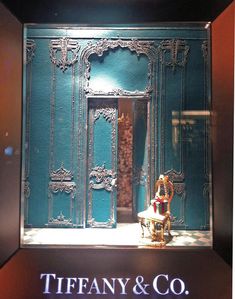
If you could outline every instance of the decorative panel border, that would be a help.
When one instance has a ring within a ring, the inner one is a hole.
[[[86,193],[87,179],[86,164],[83,158],[87,156],[87,141],[85,137],[87,134],[87,126],[83,127],[81,120],[83,120],[85,124],[87,123],[88,107],[88,99],[97,97],[106,98],[131,97],[136,98],[140,98],[148,100],[152,98],[155,94],[155,67],[158,54],[158,50],[153,41],[140,40],[134,39],[101,39],[97,42],[89,42],[87,46],[82,50],[79,63],[79,110],[78,117],[79,121],[78,130],[78,162],[79,160],[78,183],[81,187],[78,191],[78,197],[84,199],[84,206],[86,206]],[[95,54],[100,57],[107,51],[118,48],[126,48],[135,53],[137,56],[142,54],[147,56],[149,61],[148,66],[148,85],[144,91],[131,91],[119,89],[108,92],[92,90],[89,85],[91,66],[89,59],[92,54]],[[152,104],[153,110],[150,114],[152,124],[151,131],[151,146],[155,151],[154,144],[155,133],[154,135],[155,121],[156,121],[154,113],[155,109]],[[154,158],[154,153],[152,153],[151,165],[150,169],[151,177],[155,176]],[[83,212],[83,225],[86,226],[85,216],[86,212]],[[154,186],[154,178],[152,183]]]
[[[116,183],[117,175],[116,171],[117,163],[117,147],[116,142],[117,135],[116,128],[118,119],[117,112],[117,103],[108,101],[107,105],[104,101],[100,100],[101,104],[93,103],[91,99],[89,105],[91,110],[89,114],[89,136],[88,153],[89,151],[88,160],[88,169],[89,185],[86,187],[88,188],[87,221],[88,226],[93,228],[97,227],[110,228],[115,225],[115,209]],[[102,117],[111,124],[111,143],[112,169],[107,169],[105,164],[101,165],[97,165],[93,168],[93,158],[94,130],[94,125],[97,120]],[[92,190],[100,190],[103,189],[110,193],[110,199],[111,203],[110,216],[108,222],[98,222],[93,218],[92,211]]]
[[[78,225],[78,219],[74,219],[74,215],[76,191],[76,183],[73,181],[74,177],[74,167],[75,123],[75,93],[76,85],[75,87],[76,78],[75,69],[78,59],[78,55],[80,48],[80,46],[77,40],[66,37],[62,37],[58,39],[54,39],[49,42],[49,55],[51,60],[52,66],[51,91],[50,106],[50,148],[49,171],[50,180],[48,184],[48,222],[45,226],[53,227],[68,226],[72,227]],[[56,68],[61,69],[64,77],[66,70],[71,66],[71,83],[72,87],[71,99],[65,99],[70,100],[71,106],[71,127],[70,131],[71,141],[70,159],[69,164],[70,170],[64,169],[64,161],[56,161],[57,163],[61,163],[61,167],[55,171],[55,162],[56,158],[55,149],[55,126],[56,104],[56,99],[57,95],[56,90],[58,84]],[[62,210],[56,218],[53,217],[53,209],[56,199],[56,194],[63,193],[69,194],[70,202],[69,204],[70,208],[70,215],[69,219],[66,219]]]
[[[102,39],[96,43],[90,42],[83,53],[82,58],[83,62],[85,65],[85,75],[84,73],[85,81],[85,86],[84,88],[87,96],[94,96],[98,95],[107,96],[141,96],[148,97],[152,91],[153,64],[156,58],[156,48],[152,45],[155,44],[151,41],[131,40],[123,40],[119,39],[115,40],[106,39]],[[89,61],[89,57],[93,54],[100,56],[102,56],[105,52],[119,47],[124,48],[128,48],[130,51],[135,52],[137,56],[143,54],[147,56],[149,60],[148,69],[148,84],[144,91],[140,91],[138,90],[134,91],[130,91],[121,89],[115,89],[109,92],[99,91],[92,90],[89,85],[91,65]]]
[[[159,160],[160,172],[165,175],[168,175],[170,179],[174,184],[175,191],[179,198],[179,215],[175,216],[173,214],[172,225],[179,227],[186,228],[187,226],[185,222],[185,204],[186,196],[184,179],[185,179],[184,171],[183,166],[184,165],[183,160],[182,135],[183,133],[181,124],[179,124],[178,132],[180,141],[179,150],[180,165],[179,169],[166,169],[165,160],[165,138],[166,134],[165,129],[165,125],[166,95],[165,91],[167,82],[166,81],[166,75],[167,69],[171,68],[172,72],[175,74],[179,72],[181,73],[181,83],[179,87],[181,94],[179,106],[180,111],[184,110],[185,92],[185,69],[187,62],[188,56],[190,49],[185,40],[175,39],[165,40],[161,41],[158,47],[159,48],[160,80],[159,100],[160,102],[160,118],[161,120],[159,125],[160,131],[160,148],[158,160]]]

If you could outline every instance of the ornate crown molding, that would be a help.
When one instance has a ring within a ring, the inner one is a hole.
[[[80,47],[80,46],[77,40],[66,38],[68,37],[62,37],[62,38],[50,41],[49,48],[51,61],[60,68],[63,72],[70,66],[77,62],[78,58],[78,54]],[[72,54],[72,56],[69,60],[68,54],[69,50]],[[61,51],[61,58],[58,58],[58,51]]]
[[[28,39],[27,38],[26,45],[26,64],[29,64],[32,60],[35,55],[36,44],[34,40]]]
[[[136,52],[137,56],[141,55],[139,54],[144,54],[148,56],[150,60],[154,59],[155,52],[155,48],[153,46],[154,42],[152,41],[143,41],[135,39],[128,40],[116,39],[100,39],[96,44],[88,43],[87,56],[88,59],[91,54],[97,54],[98,56],[102,56],[104,52],[109,50],[110,49],[114,49],[118,47],[124,48],[128,48],[131,51]]]
[[[62,212],[60,212],[60,214],[55,218],[53,218],[53,217],[49,219],[49,221],[47,225],[50,226],[70,226],[74,225],[72,223],[72,219],[66,219]]]
[[[164,65],[170,67],[172,67],[173,72],[177,66],[183,67],[185,66],[187,62],[187,58],[189,50],[189,47],[184,40],[172,39],[170,40],[165,40],[161,42],[159,46],[160,62]]]
[[[102,39],[95,43],[89,42],[87,47],[85,48],[81,57],[83,62],[85,66],[85,75],[84,73],[85,81],[85,87],[84,89],[88,96],[100,95],[111,96],[111,95],[118,96],[129,96],[133,95],[138,96],[144,96],[148,97],[152,90],[151,84],[152,78],[152,73],[153,63],[156,58],[157,50],[154,46],[154,42],[150,41],[142,41],[134,39],[130,40],[126,40],[118,39],[114,40],[110,39]],[[91,89],[89,85],[91,65],[89,61],[89,57],[94,54],[101,56],[108,50],[117,48],[119,47],[124,48],[128,48],[130,51],[135,52],[138,56],[142,54],[147,56],[149,60],[148,69],[149,69],[148,74],[148,85],[144,91],[134,90],[136,91],[128,91],[121,89],[115,89],[111,91],[106,92],[102,91],[96,91]]]
[[[86,89],[86,94],[87,92],[88,96],[126,96],[149,97],[149,96],[153,89],[149,86],[148,86],[143,90],[145,91],[134,90],[136,91],[130,91],[119,88],[115,89],[113,89],[110,91],[105,92],[103,91],[97,91],[90,88],[90,87]]]

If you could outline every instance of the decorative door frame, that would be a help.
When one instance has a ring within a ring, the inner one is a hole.
[[[153,41],[130,39],[102,39],[97,42],[89,42],[87,47],[82,50],[79,63],[79,104],[78,119],[79,117],[78,126],[78,166],[80,170],[78,173],[78,187],[78,197],[80,200],[79,206],[81,207],[80,212],[82,214],[80,219],[83,219],[83,227],[86,227],[86,215],[87,211],[85,210],[87,193],[87,154],[88,150],[87,139],[88,129],[87,131],[88,105],[88,98],[116,98],[120,97],[141,99],[145,98],[150,99],[151,104],[150,113],[150,121],[151,125],[150,132],[151,136],[150,155],[149,159],[150,163],[150,170],[149,177],[151,178],[150,185],[150,191],[153,188],[156,168],[155,149],[155,128],[156,124],[154,99],[157,99],[155,94],[156,90],[155,86],[156,82],[155,77],[155,61],[157,57],[157,51]],[[132,52],[136,53],[137,56],[144,55],[148,57],[148,82],[145,90],[141,91],[138,90],[132,91],[120,89],[114,89],[111,91],[106,92],[101,90],[92,90],[89,85],[90,81],[91,65],[89,59],[92,54],[95,54],[100,57],[106,52],[118,48],[124,48],[128,49]]]

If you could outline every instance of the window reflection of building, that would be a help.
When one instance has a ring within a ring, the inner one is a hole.
[[[206,136],[209,134],[208,130],[210,115],[210,111],[206,110],[185,110],[181,112],[177,111],[172,111],[172,145],[175,153],[177,153],[177,149],[181,141],[185,143],[192,148],[196,148],[204,141]],[[180,138],[181,134],[183,136]]]

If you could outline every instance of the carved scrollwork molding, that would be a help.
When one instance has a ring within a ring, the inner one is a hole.
[[[65,37],[61,37],[63,38],[52,40],[50,41],[49,48],[51,61],[60,68],[63,72],[70,66],[77,62],[78,58],[78,54],[80,47],[80,46],[76,40]],[[58,58],[58,51],[61,51],[61,58]],[[68,52],[72,52],[72,56],[70,59],[68,53]]]
[[[87,47],[84,50],[82,55],[82,60],[85,66],[85,72],[84,76],[86,81],[84,89],[88,96],[100,95],[129,96],[133,95],[138,96],[148,96],[152,91],[151,83],[152,79],[152,74],[153,64],[156,58],[157,53],[157,49],[154,47],[154,43],[150,41],[142,41],[134,39],[130,40],[126,40],[118,39],[114,40],[108,39],[102,39],[95,43],[89,42]],[[135,52],[138,56],[142,54],[147,56],[149,60],[148,69],[148,81],[149,79],[148,85],[144,91],[134,90],[136,91],[129,91],[121,89],[114,89],[111,91],[106,92],[102,91],[96,91],[91,89],[89,85],[91,65],[89,58],[92,54],[97,54],[95,55],[101,56],[108,50],[117,48],[119,47],[124,48],[128,48],[130,51]]]
[[[176,194],[180,195],[184,193],[185,191],[185,183],[174,183],[174,189]]]
[[[94,218],[88,220],[89,227],[96,228],[96,227],[99,228],[106,228],[113,227],[113,226],[115,223],[114,217],[113,219],[110,219],[106,222],[96,222]]]
[[[74,178],[73,177],[72,172],[64,168],[63,165],[58,169],[56,170],[51,172],[50,176],[51,182],[49,182],[49,190],[54,193],[63,192],[70,194],[70,193],[74,194],[76,189],[76,184],[73,182],[70,181]]]
[[[169,170],[164,173],[164,175],[167,175],[172,182],[179,182],[184,180],[184,178],[185,178],[183,173],[181,172],[177,172],[176,170],[172,169]]]
[[[185,219],[185,198],[186,196],[185,185],[184,181],[185,177],[183,172],[177,172],[176,170],[172,169],[171,169],[167,171],[163,174],[168,176],[170,181],[172,181],[172,182],[174,186],[174,192],[179,196],[180,204],[180,209],[179,214],[178,216],[172,215],[172,225],[176,227],[180,226],[178,227],[186,228]]]
[[[174,185],[174,189],[176,194],[181,195],[185,193],[185,185],[184,180],[185,178],[183,173],[178,172],[173,169],[167,171],[163,174],[168,176],[170,181],[172,181]]]
[[[36,44],[34,40],[28,39],[27,38],[26,45],[26,64],[29,64],[32,60],[35,55]]]
[[[30,183],[28,181],[24,181],[23,185],[24,183],[24,198],[28,199],[30,196]]]
[[[208,63],[208,41],[203,41],[203,42],[201,46],[202,53],[205,63]]]
[[[101,115],[105,118],[104,119],[111,123],[112,121],[113,123],[116,119],[116,110],[115,108],[107,107],[103,107],[101,108],[97,107],[96,111],[95,109],[94,118],[94,122],[98,119],[99,119]]]
[[[50,177],[52,181],[71,181],[73,177],[72,172],[64,168],[63,165],[58,169],[56,170],[51,172]]]
[[[53,217],[49,219],[47,226],[57,226],[55,227],[62,226],[73,226],[72,219],[66,219],[62,212],[60,212],[60,214],[55,218],[53,218]]]
[[[134,90],[136,91],[130,91],[119,88],[104,92],[105,91],[97,91],[90,88],[91,87],[86,88],[86,92],[88,95],[89,96],[134,96],[145,97],[149,97],[149,96],[153,89],[149,86],[147,86],[144,91]]]
[[[179,220],[178,217],[172,216],[171,219],[172,225],[179,226],[181,226],[185,228],[186,230],[187,225],[185,225],[185,223],[184,219],[180,218]]]
[[[49,190],[53,192],[53,193],[64,192],[70,194],[70,193],[74,193],[76,189],[76,184],[73,182],[50,182],[49,185]]]
[[[124,48],[128,48],[131,51],[136,52],[137,56],[141,54],[145,54],[146,55],[151,59],[153,59],[152,55],[153,56],[155,52],[155,48],[154,50],[153,45],[154,43],[151,41],[142,41],[135,39],[128,40],[116,39],[100,39],[96,44],[92,44],[91,41],[88,45],[90,54],[89,52],[88,58],[91,54],[95,53],[99,56],[102,56],[104,52],[109,50],[110,49],[114,49],[118,47]]]
[[[161,42],[159,46],[160,62],[164,65],[170,67],[172,67],[173,72],[177,66],[183,67],[185,66],[187,62],[187,58],[189,50],[189,47],[184,40],[172,39],[170,40],[165,40]]]
[[[103,166],[97,166],[92,169],[89,176],[90,180],[89,185],[90,189],[97,189],[95,190],[104,189],[109,192],[113,191],[113,187],[115,186],[116,182],[116,173],[111,170],[105,168],[105,165],[101,165]]]

